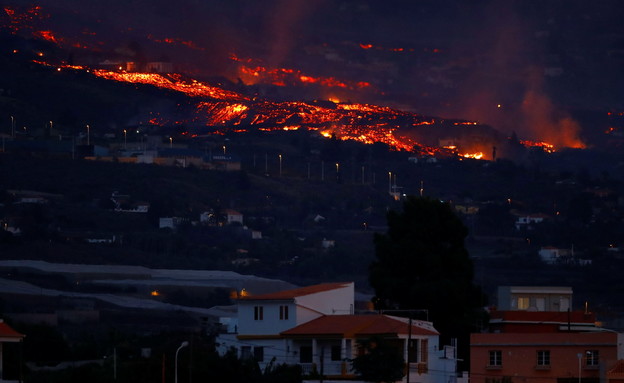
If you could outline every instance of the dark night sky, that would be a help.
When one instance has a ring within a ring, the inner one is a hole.
[[[231,55],[254,59],[253,64],[271,68],[293,68],[309,75],[368,82],[374,86],[363,92],[339,90],[321,91],[316,97],[333,97],[382,104],[444,117],[472,119],[492,125],[503,131],[520,130],[528,136],[542,136],[547,130],[560,137],[563,130],[574,136],[578,124],[570,117],[570,111],[576,109],[622,109],[624,98],[624,27],[621,21],[623,11],[619,1],[550,0],[546,1],[518,0],[415,0],[411,1],[335,0],[179,0],[133,0],[119,1],[46,0],[38,2],[49,17],[40,21],[42,25],[71,42],[79,41],[102,47],[101,57],[110,54],[142,55],[150,61],[168,57],[181,70],[195,75],[227,77],[234,81],[240,76],[238,64],[230,59]],[[280,97],[297,97],[299,90],[279,89]],[[32,1],[18,0],[6,4],[32,5]],[[75,52],[77,60],[86,59],[83,53]],[[166,38],[173,39],[173,44],[158,43]],[[371,44],[373,48],[364,50],[359,44]]]

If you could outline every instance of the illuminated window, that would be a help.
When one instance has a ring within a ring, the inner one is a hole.
[[[255,306],[254,309],[254,320],[263,320],[263,306]]]
[[[586,356],[586,365],[589,366],[598,366],[599,362],[599,351],[597,350],[587,350],[585,354]]]
[[[500,350],[493,350],[489,351],[489,366],[502,366],[502,351]]]
[[[529,307],[529,298],[527,297],[518,297],[518,310],[527,310]]]
[[[281,307],[280,305],[279,319],[282,320],[288,320],[289,316],[288,310],[288,306],[284,305],[282,305]]]
[[[540,366],[550,366],[550,351],[548,350],[540,350],[538,351],[537,352],[537,365]]]

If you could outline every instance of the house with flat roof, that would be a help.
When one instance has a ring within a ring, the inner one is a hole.
[[[586,308],[582,310],[571,310],[572,292],[571,287],[501,286],[498,290],[498,307],[491,309],[489,327],[486,332],[470,334],[470,383],[485,383],[510,378],[515,382],[548,383],[596,383],[606,381],[608,371],[613,371],[614,366],[624,357],[624,335],[601,327],[594,314]],[[617,376],[617,372],[612,372],[613,377]]]

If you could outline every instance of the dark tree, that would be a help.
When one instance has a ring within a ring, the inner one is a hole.
[[[405,374],[405,362],[398,347],[380,338],[372,338],[359,344],[366,351],[352,360],[352,368],[364,381],[373,382],[395,382],[402,379]]]
[[[374,240],[377,259],[371,264],[369,278],[371,285],[375,290],[375,303],[377,309],[399,309],[403,310],[426,309],[430,320],[441,334],[442,340],[447,341],[451,338],[460,338],[460,346],[467,346],[470,332],[476,330],[483,312],[480,308],[484,305],[480,289],[473,284],[473,264],[464,245],[468,230],[447,204],[433,199],[409,196],[405,201],[402,212],[390,211],[387,216],[388,230],[387,234],[376,234]]]

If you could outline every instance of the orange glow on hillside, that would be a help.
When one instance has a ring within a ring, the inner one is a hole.
[[[284,131],[304,129],[318,131],[321,136],[343,140],[352,140],[366,144],[383,143],[393,150],[413,152],[425,156],[439,156],[451,158],[462,158],[485,159],[484,153],[475,149],[468,151],[453,143],[444,148],[424,145],[416,140],[416,135],[423,129],[431,131],[444,126],[457,126],[453,129],[469,129],[479,123],[468,121],[447,121],[387,107],[369,104],[321,102],[275,102],[263,99],[253,98],[177,74],[135,73],[122,71],[94,70],[79,66],[61,66],[56,69],[84,70],[104,79],[128,83],[149,85],[182,93],[198,101],[190,104],[195,110],[185,119],[175,121],[158,112],[153,112],[144,120],[144,124],[162,126],[174,126],[185,125],[210,127],[212,134],[225,134],[229,132],[246,132],[252,129],[264,131]],[[554,145],[544,142],[520,141],[526,147],[539,147],[550,153],[555,150]]]
[[[45,30],[41,31],[36,31],[32,34],[43,39],[54,43],[58,45],[59,41],[55,36],[52,31],[48,30]]]
[[[526,147],[530,147],[541,148],[544,152],[551,153],[555,152],[555,148],[553,144],[542,142],[526,140],[521,140],[520,143]]]
[[[372,88],[371,83],[364,81],[355,82],[337,79],[333,77],[313,76],[297,69],[289,68],[272,68],[263,66],[258,60],[240,58],[234,54],[230,55],[231,60],[239,63],[238,72],[238,77],[245,83],[251,85],[260,83],[273,85],[282,87],[287,86],[316,84],[329,88],[340,88],[354,90]]]

